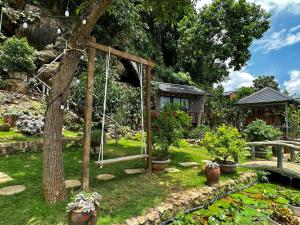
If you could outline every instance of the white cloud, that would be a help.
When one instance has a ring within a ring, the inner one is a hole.
[[[260,5],[266,10],[270,12],[271,10],[273,13],[277,13],[286,10],[284,11],[288,11],[291,13],[299,15],[300,13],[300,0],[247,0],[248,2],[255,3]],[[201,0],[196,2],[198,3],[196,4],[198,9],[202,7],[206,4],[209,4],[213,1],[211,0]]]
[[[270,33],[272,34],[267,35],[262,39],[255,42],[255,51],[262,50],[266,52],[270,52],[271,51],[280,49],[284,47],[296,44],[300,42],[300,24],[289,29],[282,29],[281,31]]]
[[[253,80],[256,78],[252,75],[244,71],[231,71],[228,78],[225,82],[220,83],[224,86],[224,90],[227,91],[232,91],[238,88],[245,86],[252,86],[253,82]]]
[[[293,95],[295,94],[296,95],[299,97],[300,95],[300,71],[295,70],[290,72],[290,80],[284,82],[283,84],[288,92]]]

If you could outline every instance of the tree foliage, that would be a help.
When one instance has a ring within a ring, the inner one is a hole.
[[[274,76],[260,76],[254,80],[253,81],[253,89],[254,87],[255,91],[258,91],[264,88],[268,87],[272,88],[276,90],[279,90],[279,85],[277,81],[276,81]]]
[[[180,34],[180,38],[178,42],[178,55],[179,60],[178,67],[190,73],[194,80],[203,84],[210,85],[223,80],[229,73],[227,69],[240,70],[250,58],[251,55],[248,49],[252,43],[254,39],[259,39],[269,29],[270,23],[269,19],[270,15],[258,5],[241,0],[237,1],[233,0],[214,0],[211,5],[203,7],[198,14],[196,12],[184,16],[178,25],[178,29]]]
[[[255,93],[255,91],[253,87],[241,87],[237,89],[236,90],[235,92],[237,96],[237,100],[241,99],[242,98],[246,97],[254,93]]]

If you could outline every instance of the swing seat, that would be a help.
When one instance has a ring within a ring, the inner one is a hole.
[[[122,157],[117,158],[109,159],[101,161],[97,161],[96,164],[102,165],[106,165],[111,164],[122,162],[135,160],[140,159],[144,159],[148,158],[148,155],[134,155],[130,156]]]

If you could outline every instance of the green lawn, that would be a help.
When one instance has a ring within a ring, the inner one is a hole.
[[[203,164],[202,160],[209,158],[206,150],[199,147],[194,147],[186,144],[183,148],[172,148],[171,155],[172,160],[171,165],[181,170],[177,173],[163,174],[149,176],[145,174],[141,175],[127,175],[122,171],[127,168],[146,167],[144,160],[127,162],[106,166],[102,169],[98,167],[91,160],[90,177],[90,182],[92,190],[100,193],[103,197],[101,208],[101,218],[99,224],[104,225],[122,222],[126,219],[141,214],[146,208],[153,207],[170,195],[170,193],[192,187],[199,187],[204,185],[205,179],[204,175],[197,169],[184,169],[178,165],[179,162],[190,161],[195,161]],[[9,183],[0,185],[0,187],[16,184],[24,184],[27,188],[25,192],[8,197],[0,197],[0,210],[2,215],[0,224],[12,224],[17,225],[32,224],[66,224],[66,217],[65,208],[67,201],[54,205],[49,205],[44,202],[42,192],[42,187],[41,183],[42,179],[42,160],[40,152],[35,154],[23,154],[0,158],[0,171],[12,176],[15,180]],[[81,175],[81,153],[80,149],[69,149],[64,151],[64,155],[65,175],[66,179],[79,179]],[[137,154],[140,150],[139,143],[134,141],[121,140],[119,145],[112,143],[106,144],[105,157],[109,158],[113,157],[133,154]],[[102,173],[110,173],[115,175],[116,179],[109,181],[97,181],[96,176]],[[221,179],[233,178],[239,175],[231,175]]]

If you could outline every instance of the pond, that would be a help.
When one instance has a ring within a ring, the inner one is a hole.
[[[299,194],[300,192],[294,189],[289,188],[273,184],[265,183],[260,183],[248,188],[247,188],[240,192],[232,194],[226,197],[216,201],[206,209],[201,209],[187,215],[182,214],[178,214],[172,224],[175,225],[230,225],[236,224],[249,225],[255,224],[260,225],[268,225],[268,215],[272,213],[272,204],[285,206],[288,202],[287,198],[292,195]]]

